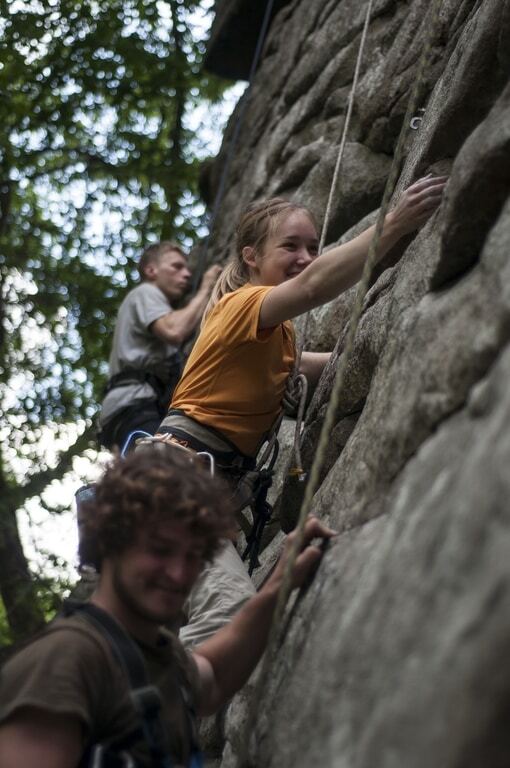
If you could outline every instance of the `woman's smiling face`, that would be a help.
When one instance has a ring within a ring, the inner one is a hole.
[[[318,256],[318,238],[316,228],[310,217],[305,210],[294,210],[284,218],[273,233],[267,239],[261,254],[254,257],[254,263],[249,264],[251,277],[250,282],[260,285],[278,285],[300,274]]]

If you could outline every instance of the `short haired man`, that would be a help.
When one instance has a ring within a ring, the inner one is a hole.
[[[88,559],[94,551],[101,579],[90,601],[126,630],[142,652],[150,681],[159,687],[162,699],[164,741],[174,765],[190,766],[192,747],[188,704],[191,700],[199,714],[210,714],[219,709],[245,683],[263,652],[283,573],[283,559],[258,593],[250,599],[230,623],[189,654],[169,631],[160,629],[177,619],[188,594],[206,561],[210,560],[235,522],[226,500],[228,492],[202,468],[193,465],[174,448],[170,453],[147,448],[113,464],[96,487],[95,496],[85,520],[84,542]],[[0,765],[4,768],[76,768],[90,744],[122,743],[138,724],[127,682],[104,637],[78,613],[69,618],[59,619],[5,664],[0,682]],[[321,550],[312,544],[313,537],[330,537],[333,533],[313,517],[307,522],[304,546],[293,569],[293,587],[302,585],[321,557]],[[142,737],[127,748],[138,766],[152,766]]]
[[[172,305],[182,298],[189,285],[191,274],[185,254],[179,246],[168,240],[145,249],[139,264],[141,283],[128,293],[119,309],[109,363],[110,375],[99,419],[100,430],[99,441],[106,447],[123,446],[128,435],[135,430],[142,430],[153,434],[164,416],[174,388],[182,371],[182,356],[178,347],[190,336],[199,323],[213,285],[220,272],[220,267],[215,265],[206,271],[196,294],[183,309],[174,309]]]

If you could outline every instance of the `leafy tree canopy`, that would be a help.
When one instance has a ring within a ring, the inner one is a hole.
[[[135,278],[135,260],[145,245],[167,237],[188,245],[202,225],[203,207],[198,203],[197,182],[199,162],[208,154],[190,127],[190,116],[199,105],[219,103],[225,84],[200,70],[212,2],[183,0],[46,0],[0,0],[0,379],[3,386],[0,469],[0,561],[0,589],[11,628],[16,636],[37,623],[38,610],[26,626],[16,613],[22,582],[25,595],[30,591],[30,578],[21,550],[17,564],[4,562],[19,544],[15,518],[16,509],[70,467],[73,455],[87,447],[92,433],[91,423],[104,381],[112,323],[120,297]],[[71,422],[83,422],[89,428],[54,467],[47,463],[38,446],[47,426],[56,432]]]

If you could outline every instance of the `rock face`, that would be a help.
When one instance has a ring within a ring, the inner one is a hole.
[[[341,531],[308,590],[295,604],[267,684],[246,730],[247,691],[234,701],[227,716],[223,766],[383,768],[506,768],[510,763],[510,664],[507,651],[510,640],[510,157],[510,3],[506,0],[444,0],[421,105],[426,110],[418,131],[410,132],[397,192],[424,172],[450,172],[444,203],[428,224],[380,265],[369,290],[314,505],[315,511]],[[231,249],[234,222],[245,203],[276,194],[306,202],[319,217],[324,211],[341,134],[366,5],[352,0],[293,0],[275,14],[254,84],[243,98],[248,100],[238,150],[227,179],[227,192],[213,239],[211,258],[223,259]],[[423,40],[430,26],[427,0],[376,0],[327,243],[348,239],[369,224],[380,201]],[[304,464],[311,466],[355,294],[355,288],[311,315],[306,348],[336,350],[309,407],[302,443]],[[291,526],[299,510],[286,498],[284,478],[276,490],[277,506],[286,525]],[[210,181],[217,184],[236,118],[234,113]],[[232,31],[231,47],[243,44]]]

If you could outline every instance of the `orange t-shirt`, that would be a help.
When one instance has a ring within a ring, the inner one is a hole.
[[[271,287],[247,285],[223,297],[210,313],[194,346],[172,400],[171,407],[180,409],[200,423],[217,429],[246,455],[255,456],[262,440],[271,427],[280,411],[287,378],[292,368],[295,357],[295,338],[292,323],[287,321],[273,328],[257,331],[261,303]]]

